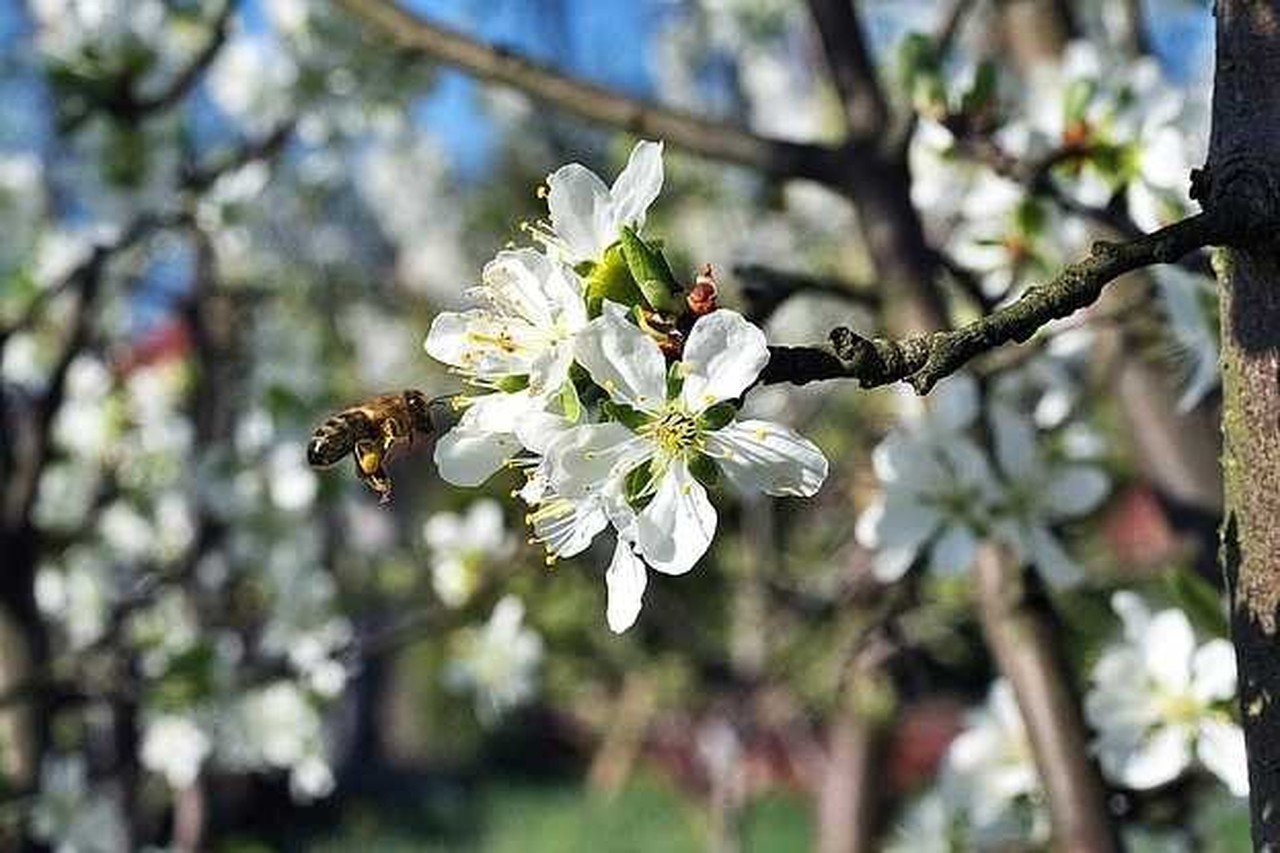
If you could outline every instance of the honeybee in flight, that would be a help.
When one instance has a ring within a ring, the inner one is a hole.
[[[441,407],[447,407],[447,401],[442,398],[429,398],[419,391],[407,390],[401,392],[381,395],[333,415],[317,428],[308,444],[307,458],[310,465],[318,468],[332,466],[349,454],[353,455],[358,478],[380,496],[380,503],[386,503],[391,499],[392,483],[383,465],[391,453],[401,447],[411,447],[416,433],[428,437],[435,433]]]

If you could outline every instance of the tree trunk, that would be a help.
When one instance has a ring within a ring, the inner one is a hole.
[[[1209,161],[1198,186],[1208,208],[1234,220],[1259,226],[1248,246],[1225,250],[1219,263],[1223,349],[1223,465],[1226,509],[1222,533],[1222,561],[1230,598],[1232,628],[1240,675],[1239,699],[1248,750],[1254,844],[1258,850],[1280,848],[1280,651],[1277,634],[1277,613],[1280,602],[1280,250],[1276,246],[1274,225],[1280,218],[1280,8],[1280,0],[1219,0],[1217,7],[1217,51]]]
[[[855,853],[871,849],[882,817],[879,813],[885,721],[874,719],[870,714],[841,709],[829,725],[826,764],[821,780],[818,805],[818,824],[820,828],[816,845],[819,853]]]

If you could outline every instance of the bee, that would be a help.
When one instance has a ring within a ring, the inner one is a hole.
[[[307,458],[310,465],[317,468],[333,466],[350,453],[354,459],[358,478],[380,496],[380,503],[387,503],[391,499],[392,484],[383,464],[396,449],[412,447],[415,435],[430,436],[437,431],[438,409],[445,401],[438,398],[429,398],[415,389],[378,396],[333,415],[317,428],[308,444]]]

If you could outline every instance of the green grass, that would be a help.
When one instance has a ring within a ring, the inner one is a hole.
[[[561,853],[584,850],[606,853],[698,853],[706,849],[706,819],[699,802],[658,779],[642,776],[613,798],[602,798],[570,784],[505,780],[486,782],[461,791],[425,793],[415,805],[413,797],[398,797],[396,803],[362,800],[346,806],[335,830],[301,847],[313,853],[334,853],[356,850],[366,853],[398,853],[411,851],[463,853]],[[770,796],[750,806],[742,826],[745,850],[770,851],[807,850],[810,846],[810,830],[806,804],[797,796]]]

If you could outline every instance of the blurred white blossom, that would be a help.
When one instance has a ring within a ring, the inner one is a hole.
[[[30,824],[33,837],[46,843],[57,853],[120,853],[126,849],[127,833],[118,796],[109,788],[91,785],[85,759],[80,755],[51,756],[45,759],[41,769],[39,792],[30,811]]]
[[[483,721],[492,721],[502,714],[528,701],[535,694],[537,687],[536,676],[543,652],[542,638],[532,629],[523,624],[524,606],[518,598],[507,595],[496,604],[488,621],[481,626],[463,628],[451,639],[452,656],[445,673],[446,684],[454,689],[474,693],[477,713]]]
[[[145,724],[139,756],[143,767],[162,776],[174,790],[182,790],[191,786],[199,776],[203,762],[213,749],[209,735],[189,717],[176,714],[164,714],[153,718]]]
[[[433,589],[441,601],[448,607],[455,608],[464,605],[477,590],[486,568],[495,568],[515,553],[516,539],[507,528],[500,503],[491,499],[482,499],[472,503],[464,514],[441,512],[432,515],[424,525],[423,536],[429,550]]]
[[[1089,723],[1099,732],[1094,745],[1105,773],[1116,782],[1137,790],[1159,787],[1181,776],[1196,758],[1237,796],[1247,796],[1249,786],[1243,733],[1229,711],[1236,689],[1235,651],[1227,640],[1216,638],[1199,644],[1185,612],[1172,608],[1152,613],[1137,594],[1121,591],[1112,596],[1112,606],[1123,623],[1123,638],[1105,649],[1092,671],[1092,685],[1084,705]]]
[[[1043,806],[1043,794],[1024,724],[1011,687],[1007,681],[998,678],[992,685],[985,705],[969,715],[966,729],[953,741],[946,755],[940,784],[945,796],[958,805],[973,836],[990,845],[998,839],[1007,841],[1023,838],[1045,841],[1048,835],[1047,815]]]

